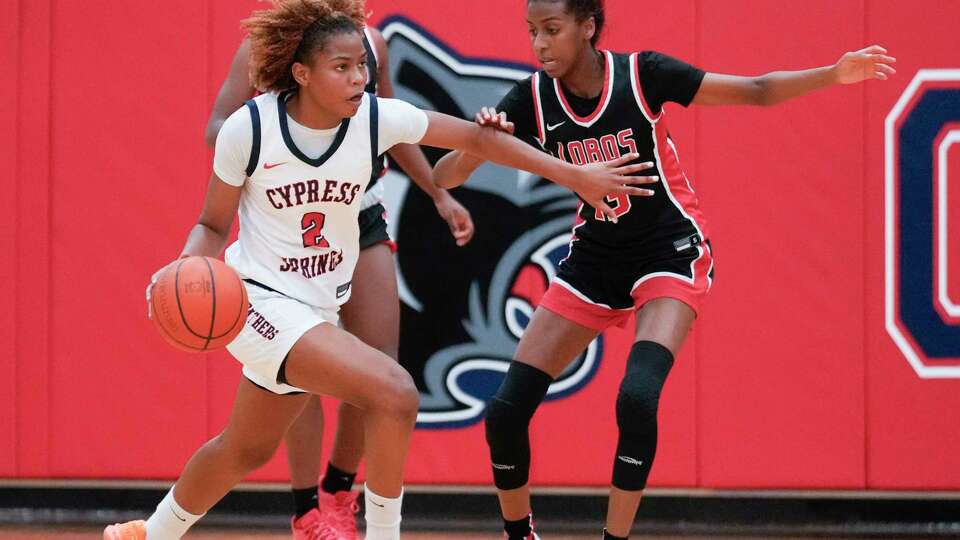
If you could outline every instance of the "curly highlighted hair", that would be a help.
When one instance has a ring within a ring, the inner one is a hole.
[[[277,92],[296,87],[297,83],[293,77],[291,69],[294,62],[308,64],[312,54],[325,46],[329,38],[340,33],[362,32],[366,19],[363,0],[272,0],[272,8],[254,12],[251,17],[241,22],[249,34],[251,46],[250,59],[250,76],[253,84],[258,90]]]

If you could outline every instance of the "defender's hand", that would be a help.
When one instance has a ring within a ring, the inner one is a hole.
[[[884,80],[897,72],[890,64],[897,62],[895,58],[887,55],[887,50],[879,45],[875,45],[853,52],[849,52],[843,55],[834,67],[837,82],[844,84],[852,84],[871,79]]]
[[[497,112],[494,107],[482,107],[480,112],[475,115],[475,122],[479,125],[487,127],[493,127],[509,134],[514,134],[515,127],[513,123],[508,121],[505,112]]]
[[[635,196],[654,196],[654,190],[640,188],[635,186],[653,184],[659,182],[659,176],[630,176],[631,174],[653,168],[655,163],[648,162],[626,165],[631,161],[638,159],[639,154],[628,154],[612,161],[594,163],[577,168],[578,172],[571,188],[588,204],[594,208],[599,210],[612,222],[617,223],[616,213],[605,201],[607,196],[625,194]]]

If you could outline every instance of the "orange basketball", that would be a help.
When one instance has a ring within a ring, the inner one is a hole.
[[[241,331],[246,321],[249,305],[245,286],[235,271],[220,260],[208,257],[192,256],[180,260],[163,271],[152,288],[150,301],[153,320],[163,338],[174,347],[188,352],[199,352],[222,348],[231,342]]]

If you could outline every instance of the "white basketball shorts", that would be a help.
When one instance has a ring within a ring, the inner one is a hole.
[[[339,317],[336,309],[323,309],[308,305],[274,291],[246,282],[250,308],[243,330],[226,348],[243,366],[243,375],[253,383],[273,393],[282,394],[299,393],[305,390],[278,381],[281,367],[292,347],[308,330],[322,323],[338,324]]]

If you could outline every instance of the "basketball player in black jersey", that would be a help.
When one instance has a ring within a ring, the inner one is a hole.
[[[348,538],[357,539],[356,518],[358,492],[351,490],[363,451],[363,423],[358,408],[342,403],[338,411],[337,431],[328,464],[318,488],[318,481],[323,432],[323,411],[319,397],[312,397],[285,437],[293,496],[294,516],[292,526],[297,536],[301,524],[311,521],[300,519],[311,513]],[[361,255],[355,271],[352,297],[340,312],[344,327],[365,342],[397,360],[399,345],[399,302],[390,239],[384,217],[385,209],[375,197],[379,179],[385,171],[385,156],[381,156],[367,190],[359,218]],[[421,150],[413,145],[398,145],[390,151],[391,156],[418,186],[433,198],[438,213],[447,223],[457,244],[461,246],[470,241],[475,228],[470,214],[447,190],[435,187],[431,181],[431,169]],[[249,80],[250,40],[244,40],[236,52],[228,75],[221,88],[211,113],[206,132],[207,143],[212,147],[223,122],[256,92]],[[363,34],[363,44],[367,53],[369,78],[364,91],[384,97],[393,97],[386,41],[377,29],[366,27]]]
[[[887,64],[894,62],[879,45],[843,55],[835,65],[802,71],[770,73],[759,77],[741,77],[709,73],[652,50],[625,55],[595,48],[604,23],[603,0],[527,0],[527,18],[533,50],[544,69],[516,85],[495,109],[485,108],[477,116],[478,123],[503,129],[566,161],[581,165],[632,153],[655,163],[661,179],[652,197],[617,196],[594,207],[582,203],[578,209],[570,251],[526,329],[504,382],[486,410],[486,434],[508,539],[534,539],[530,517],[528,424],[553,380],[604,328],[625,324],[636,310],[636,334],[616,401],[616,418],[619,431],[604,539],[627,538],[656,452],[657,414],[660,391],[713,279],[713,259],[709,233],[689,178],[683,173],[664,118],[663,103],[714,105],[740,104],[771,105],[837,84],[849,84],[871,79],[884,80],[896,71]],[[450,187],[463,183],[482,160],[458,151],[443,157],[433,173],[438,185]]]

